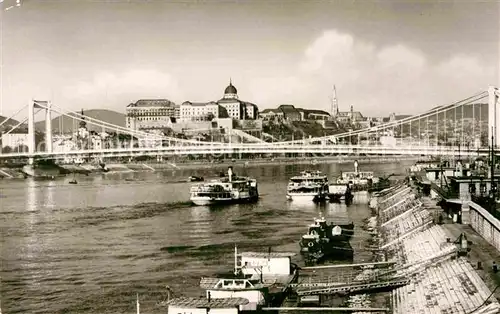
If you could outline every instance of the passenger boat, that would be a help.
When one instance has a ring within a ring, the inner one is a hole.
[[[295,176],[291,178],[288,184],[287,191],[287,199],[292,200],[302,199],[307,200],[313,200],[325,198],[328,194],[328,180],[327,176],[323,174],[319,171],[302,171],[299,176]]]
[[[257,201],[259,197],[258,190],[257,181],[254,179],[246,177],[239,177],[233,174],[232,167],[229,167],[227,177],[225,177],[207,182],[195,184],[191,187],[190,194],[191,194],[190,199],[195,205],[212,205],[230,203],[241,203]]]
[[[353,249],[349,242],[354,233],[354,223],[346,221],[328,224],[324,217],[313,220],[315,224],[311,224],[308,228],[308,233],[302,236],[300,241],[301,253],[305,258],[307,264],[315,263],[327,258],[340,259],[353,259]]]
[[[235,266],[233,274],[216,277],[206,277],[201,279],[200,283],[200,287],[206,290],[207,298],[214,299],[219,299],[240,298],[247,299],[249,303],[240,305],[240,311],[258,311],[265,306],[280,306],[283,302],[290,288],[289,285],[297,281],[298,275],[298,267],[291,262],[291,257],[295,255],[294,253],[279,252],[244,252],[239,255],[235,246]]]
[[[356,160],[354,163],[354,171],[342,172],[340,177],[337,179],[336,183],[340,185],[349,185],[352,191],[366,191],[379,181],[379,178],[374,176],[374,173],[371,171],[366,171],[360,172],[358,168],[358,163]]]

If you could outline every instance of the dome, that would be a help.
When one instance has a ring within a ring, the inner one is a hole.
[[[237,94],[237,89],[233,86],[231,82],[230,83],[226,88],[224,92],[224,94]]]

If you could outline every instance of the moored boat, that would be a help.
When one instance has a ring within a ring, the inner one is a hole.
[[[324,218],[317,218],[308,228],[308,233],[302,236],[301,241],[300,239],[301,252],[305,257],[306,263],[315,263],[327,258],[340,259],[352,259],[353,255],[353,249],[349,242],[354,233],[354,223],[345,221],[328,224]]]
[[[354,171],[342,172],[340,177],[336,181],[337,184],[342,185],[349,185],[349,186],[353,192],[358,191],[366,191],[370,189],[373,185],[378,183],[379,178],[374,176],[374,172],[370,171],[359,171],[358,167],[358,163],[356,160],[354,163]]]
[[[329,191],[328,193],[328,197],[331,202],[335,202],[335,201],[339,202],[343,200],[348,204],[352,201],[353,197],[349,184],[345,184],[333,183],[328,186]]]
[[[233,174],[232,167],[229,167],[227,177],[217,179],[207,182],[196,184],[192,186],[190,191],[191,195],[190,200],[196,205],[213,205],[229,203],[241,203],[258,201],[259,196],[257,182],[255,179],[244,177],[239,177]]]
[[[257,311],[265,306],[280,306],[289,290],[289,285],[297,280],[298,276],[298,267],[291,262],[291,257],[295,255],[294,253],[279,252],[245,252],[238,254],[236,247],[235,250],[235,268],[233,273],[217,277],[206,277],[201,279],[200,286],[206,290],[207,298],[215,299],[238,298],[248,299],[249,303],[240,305],[240,311]]]
[[[168,301],[167,304],[168,308],[167,313],[171,314],[186,313],[192,313],[203,314],[214,313],[236,314],[240,313],[240,307],[248,304],[248,300],[243,298],[228,298],[222,299],[202,298],[180,297]],[[136,312],[139,314],[139,311]]]
[[[288,184],[287,191],[287,199],[292,200],[305,200],[310,201],[327,198],[328,192],[328,180],[327,176],[323,174],[319,171],[302,171],[299,176],[295,176],[291,178]]]

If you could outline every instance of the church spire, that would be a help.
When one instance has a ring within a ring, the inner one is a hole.
[[[333,91],[331,109],[331,113],[332,117],[336,117],[337,116],[339,112],[338,105],[337,94],[336,90],[336,86],[334,84],[333,89]]]
[[[80,128],[86,128],[86,124],[85,120],[84,111],[82,107],[81,112],[81,119],[82,119],[80,123]]]

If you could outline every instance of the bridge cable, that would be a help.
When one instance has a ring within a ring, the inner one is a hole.
[[[384,130],[390,127],[397,126],[405,122],[410,122],[431,116],[449,110],[456,108],[460,106],[468,105],[476,101],[478,101],[488,96],[487,92],[482,92],[473,96],[443,107],[439,107],[426,112],[425,113],[416,115],[393,122],[378,126],[374,127],[366,128],[347,133],[342,133],[328,136],[324,137],[317,137],[312,139],[300,140],[294,142],[301,143],[319,140],[338,139],[360,134]],[[290,142],[279,142],[282,143],[292,143]]]
[[[190,140],[186,140],[170,137],[157,135],[145,132],[136,131],[125,127],[114,125],[110,123],[74,112],[65,113],[63,109],[57,106],[51,105],[56,108],[51,109],[62,115],[81,121],[88,122],[94,125],[101,127],[106,127],[115,131],[121,131],[127,134],[134,135],[138,137],[140,136],[152,138],[159,140],[169,140],[174,142],[194,144],[201,144],[204,146],[209,144],[206,142],[196,141]],[[55,109],[59,108],[60,110]]]
[[[6,122],[10,120],[18,114],[29,105],[24,105],[26,106],[21,107],[18,111],[9,117],[8,118],[4,118],[6,119],[0,123],[0,127],[1,126],[6,123]]]
[[[139,136],[148,137],[151,139],[159,140],[170,139],[175,142],[175,141],[180,142],[186,142],[186,140],[179,139],[166,137],[148,133],[144,133],[135,131],[131,131],[128,129],[118,126],[89,117],[80,114],[72,113],[66,113],[55,108],[50,108],[55,112],[75,120],[86,122],[92,125],[99,127],[103,127],[119,132],[121,131],[128,134],[132,136],[141,137]],[[191,141],[192,144],[197,143],[204,143],[202,142]],[[43,105],[40,104],[41,107],[48,108]],[[82,115],[82,118],[78,117]]]
[[[25,118],[24,120],[20,122],[15,126],[11,128],[8,132],[2,134],[6,135],[9,134],[17,128],[23,124],[28,121],[28,118]],[[34,114],[38,113],[41,109],[38,109]]]

